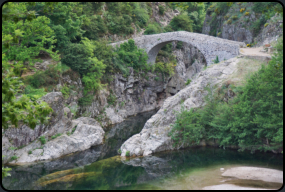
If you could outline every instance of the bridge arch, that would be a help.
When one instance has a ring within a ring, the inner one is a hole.
[[[144,35],[140,37],[134,38],[135,43],[139,48],[143,48],[147,53],[149,58],[147,62],[154,64],[157,55],[160,49],[168,43],[174,41],[181,41],[192,45],[201,51],[205,58],[206,62],[208,66],[212,64],[217,55],[220,61],[229,59],[239,55],[239,48],[247,46],[242,42],[238,42],[220,38],[207,35],[189,32],[183,31],[176,31],[178,32],[173,32],[157,34],[149,35]],[[118,45],[128,40],[110,44],[114,46]]]

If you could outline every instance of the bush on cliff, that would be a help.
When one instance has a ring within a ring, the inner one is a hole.
[[[283,45],[282,40],[276,45],[277,53],[272,59],[267,66],[262,66],[262,68],[251,76],[247,81],[246,85],[242,87],[232,87],[235,92],[236,96],[227,102],[218,99],[217,95],[208,95],[207,103],[203,108],[193,109],[187,111],[183,109],[177,114],[177,118],[169,134],[173,140],[175,145],[180,145],[184,143],[191,145],[199,143],[201,139],[218,139],[221,146],[238,145],[242,150],[249,149],[253,151],[258,150],[276,150],[283,146]]]

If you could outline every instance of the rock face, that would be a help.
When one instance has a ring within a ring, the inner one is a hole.
[[[242,42],[246,44],[251,44],[256,42],[256,48],[265,44],[268,44],[274,40],[278,37],[282,35],[283,31],[281,25],[283,21],[282,17],[277,15],[277,14],[266,22],[269,25],[265,26],[264,24],[260,26],[262,30],[257,34],[255,34],[252,28],[252,26],[261,16],[252,11],[247,10],[250,14],[246,15],[244,14],[241,18],[237,18],[233,21],[232,15],[236,15],[241,14],[239,9],[245,6],[240,4],[238,9],[230,8],[226,14],[218,16],[211,24],[212,19],[211,12],[207,11],[205,20],[204,21],[202,31],[203,34],[211,35],[223,38],[224,39],[232,40]],[[252,7],[254,3],[250,2],[246,5],[250,8]],[[229,19],[233,22],[228,23]]]
[[[154,63],[159,50],[168,43],[172,41],[181,41],[192,45],[199,49],[203,54],[207,63],[207,66],[212,64],[214,59],[218,56],[219,60],[226,60],[234,57],[238,55],[240,47],[244,47],[246,46],[243,42],[232,41],[211,36],[207,35],[189,32],[183,31],[179,31],[175,32],[171,32],[151,35],[144,35],[140,37],[134,38],[135,43],[138,47],[143,49],[147,52],[148,56],[148,63]],[[127,41],[127,40],[115,43],[109,44],[115,47],[116,46]]]
[[[19,147],[27,144],[33,141],[42,134],[47,131],[48,136],[49,135],[53,135],[57,133],[62,133],[66,130],[67,126],[71,126],[71,119],[67,118],[64,114],[63,97],[61,92],[52,92],[42,97],[42,100],[48,103],[49,105],[53,110],[53,112],[50,117],[49,124],[50,125],[37,125],[34,130],[30,129],[29,127],[25,125],[21,125],[16,129],[10,128],[6,130],[4,136],[6,137],[12,142],[14,146]]]
[[[265,28],[264,25],[262,30],[258,35],[258,36],[254,38],[254,42],[255,40],[257,42],[256,47],[263,46],[266,44],[270,44],[272,42],[277,40],[277,38],[283,35],[283,30],[282,26],[283,22],[283,19],[278,18],[278,16],[276,15],[267,21],[268,24]]]
[[[36,141],[29,145],[19,150],[16,150],[14,155],[20,158],[11,162],[9,164],[15,164],[32,162],[42,160],[49,160],[57,158],[74,152],[81,151],[88,149],[92,146],[98,145],[103,143],[103,139],[105,132],[98,124],[95,120],[92,120],[84,118],[81,118],[72,123],[77,127],[74,133],[69,136],[65,134],[54,139],[49,141],[40,148],[41,145],[39,141]],[[32,153],[28,153],[30,150]],[[89,123],[91,124],[84,124]]]
[[[219,84],[235,71],[238,60],[236,57],[231,59],[209,67],[205,70],[197,74],[195,79],[186,87],[173,96],[169,97],[164,101],[163,105],[158,112],[149,119],[140,133],[133,136],[126,141],[124,143],[121,147],[122,152],[121,156],[125,156],[126,152],[129,151],[131,156],[144,156],[149,155],[155,152],[175,149],[173,148],[171,139],[168,135],[168,133],[171,129],[171,124],[176,120],[175,116],[174,111],[180,111],[182,105],[187,109],[187,110],[204,105],[204,96],[208,93],[203,89],[208,85]]]
[[[126,117],[138,114],[139,113],[149,111],[160,108],[166,98],[177,93],[185,87],[185,83],[188,79],[192,79],[196,73],[200,72],[205,65],[206,67],[206,61],[202,53],[196,48],[190,44],[184,43],[181,49],[175,49],[177,41],[173,41],[173,52],[176,56],[177,62],[175,69],[175,75],[171,77],[164,77],[160,74],[148,73],[143,77],[144,74],[134,74],[133,68],[129,68],[131,74],[127,77],[123,77],[122,74],[115,74],[114,79],[109,89],[113,91],[101,90],[99,96],[95,96],[91,105],[80,109],[80,115],[87,114],[89,117],[98,119],[100,116],[101,120],[100,122],[103,127],[105,127],[110,124],[115,124],[123,121]],[[108,98],[112,93],[116,98],[116,105],[108,105]],[[155,78],[159,75],[157,79]]]

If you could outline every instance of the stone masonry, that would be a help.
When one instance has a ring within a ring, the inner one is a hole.
[[[189,32],[183,31],[178,31],[176,32],[172,32],[150,35],[144,35],[140,37],[134,38],[135,44],[140,48],[144,49],[147,53],[149,58],[148,62],[153,64],[160,49],[168,43],[174,41],[180,41],[191,44],[201,51],[205,58],[208,66],[212,64],[217,55],[220,61],[229,59],[239,55],[239,47],[246,47],[245,43],[241,42],[233,41],[207,35]],[[129,40],[125,40],[110,44],[114,47]]]

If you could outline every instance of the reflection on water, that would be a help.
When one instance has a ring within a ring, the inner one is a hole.
[[[220,184],[222,179],[220,169],[222,167],[226,169],[235,166],[250,166],[270,168],[283,170],[283,156],[269,153],[259,153],[251,154],[248,152],[238,152],[234,150],[224,150],[219,148],[207,147],[199,147],[177,151],[163,152],[152,156],[122,159],[120,156],[116,156],[94,162],[88,165],[62,171],[55,172],[50,174],[40,174],[36,180],[31,179],[33,183],[30,182],[29,189],[72,189],[76,190],[97,189],[200,189],[206,186]],[[226,180],[225,183],[229,183],[251,187],[275,188],[279,188],[280,184],[273,183],[261,182],[257,185],[256,181]],[[13,186],[14,189],[23,187],[9,184],[5,182],[4,186],[11,190],[8,186]],[[22,170],[28,175],[28,170]],[[25,182],[29,182],[28,177]]]
[[[117,151],[124,141],[133,135],[139,133],[143,127],[145,123],[156,111],[151,111],[136,115],[125,120],[124,122],[108,127],[105,135],[104,144],[87,149],[87,150],[75,153],[59,158],[55,160],[51,161],[40,162],[22,166],[7,166],[12,168],[11,177],[6,177],[2,182],[6,189],[30,189],[32,184],[44,175],[47,175],[57,171],[71,169],[77,167],[83,166],[94,162],[103,159],[117,155]]]
[[[122,158],[117,155],[117,151],[124,141],[134,134],[139,133],[147,119],[149,119],[154,112],[149,112],[138,115],[127,120],[120,124],[108,128],[109,131],[106,132],[104,144],[78,153],[66,156],[53,161],[45,162],[29,165],[12,167],[11,176],[3,179],[3,186],[7,189],[48,189],[57,190],[72,189],[76,190],[97,189],[200,189],[205,186],[221,184],[222,179],[224,183],[250,187],[279,188],[280,184],[256,181],[244,181],[236,179],[226,179],[221,176],[220,168],[222,167],[226,169],[235,166],[249,166],[270,168],[283,170],[283,155],[278,155],[270,153],[259,153],[251,154],[248,152],[239,152],[230,149],[224,150],[219,148],[209,147],[200,147],[187,149],[176,151],[171,151],[158,153],[152,156],[131,158]]]

